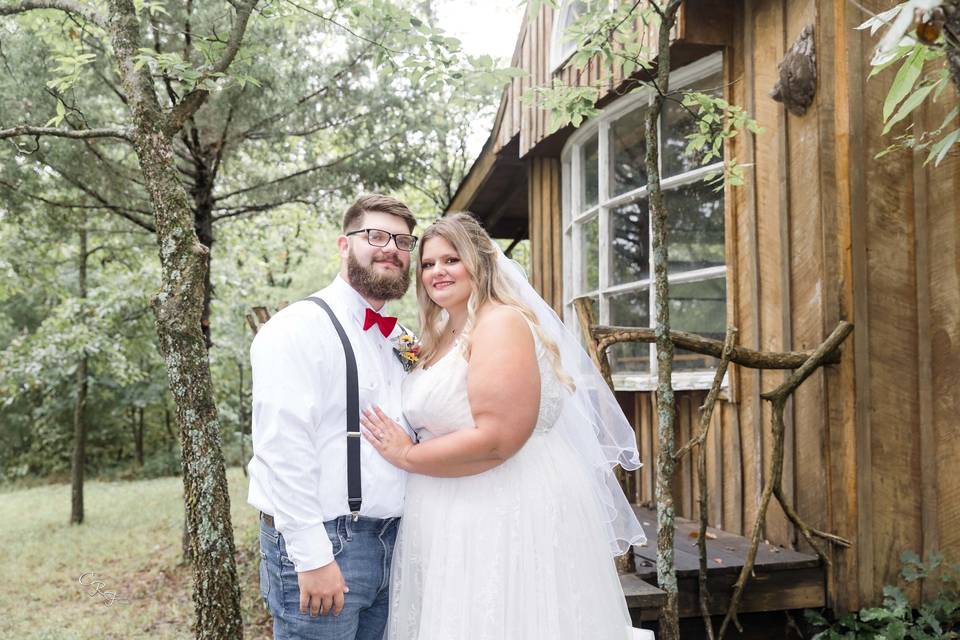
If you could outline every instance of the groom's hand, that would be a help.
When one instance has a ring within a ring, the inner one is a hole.
[[[300,593],[300,614],[306,614],[308,609],[311,616],[324,615],[332,612],[334,616],[338,616],[344,607],[344,593],[349,592],[337,563],[334,561],[329,564],[313,570],[297,573]]]

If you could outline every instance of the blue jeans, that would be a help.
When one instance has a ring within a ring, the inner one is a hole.
[[[390,567],[398,526],[399,518],[378,519],[361,517],[355,523],[350,515],[323,523],[333,547],[334,557],[350,590],[345,595],[345,605],[339,616],[301,614],[298,578],[293,564],[287,555],[283,536],[261,518],[259,539],[261,551],[260,580],[261,593],[274,619],[274,640],[382,640],[387,620]]]

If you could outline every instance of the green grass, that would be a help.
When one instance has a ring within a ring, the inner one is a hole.
[[[192,639],[191,567],[179,564],[183,517],[182,484],[178,477],[151,480],[120,482],[88,482],[85,488],[85,523],[78,526],[68,524],[70,509],[70,485],[61,484],[29,488],[0,494],[0,638],[21,640],[126,639],[139,638]],[[259,596],[256,512],[245,502],[247,482],[239,468],[227,471],[237,552],[238,571],[241,579],[246,639],[270,638],[270,620]],[[103,596],[89,595],[96,587],[82,585],[77,581],[85,572],[95,572],[104,592],[115,591],[118,601],[108,606]]]

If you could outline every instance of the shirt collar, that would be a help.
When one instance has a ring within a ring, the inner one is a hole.
[[[345,306],[356,322],[362,326],[365,319],[366,309],[370,309],[386,316],[388,304],[384,304],[379,311],[373,308],[360,293],[356,290],[338,273],[329,287]]]

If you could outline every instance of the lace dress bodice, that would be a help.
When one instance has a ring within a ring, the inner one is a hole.
[[[410,373],[404,381],[402,391],[402,404],[405,417],[418,434],[420,440],[443,435],[460,429],[471,428],[475,426],[468,398],[467,385],[468,364],[459,338],[448,352],[427,369],[419,368]],[[566,388],[557,376],[547,352],[537,334],[533,332],[540,378],[540,405],[534,433],[546,433],[556,422],[561,413]]]

